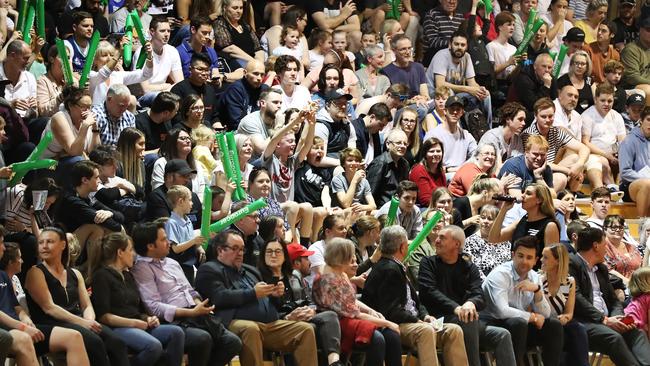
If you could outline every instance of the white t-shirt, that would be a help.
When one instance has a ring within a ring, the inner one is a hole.
[[[301,85],[295,85],[292,95],[290,96],[287,95],[280,86],[276,86],[277,89],[282,92],[282,106],[279,112],[283,112],[287,109],[292,108],[296,108],[301,110],[307,106],[311,100],[311,95],[308,89]]]
[[[436,53],[426,71],[426,77],[430,95],[433,95],[435,88],[435,75],[444,75],[446,82],[456,85],[467,85],[467,79],[476,77],[472,61],[469,53],[465,53],[465,54],[458,64],[454,63],[449,49],[446,48]]]
[[[179,71],[182,73],[182,64],[177,49],[167,43],[163,47],[163,51],[161,55],[153,52],[153,63],[155,72],[152,77],[148,80],[150,84],[162,84],[167,82],[167,79],[172,72]],[[139,50],[134,53],[133,60],[137,60],[142,49],[141,47]],[[133,67],[135,67],[135,62],[133,62]]]
[[[443,163],[445,167],[459,167],[467,161],[477,147],[475,139],[468,131],[463,129],[459,126],[457,131],[453,134],[448,131],[443,124],[442,124],[427,133],[423,141],[427,140],[431,137],[435,137],[439,139],[445,147],[453,147],[445,149],[445,153],[443,157]]]
[[[585,111],[581,115],[583,122],[582,132],[584,136],[591,136],[590,140],[592,144],[601,149],[608,152],[612,152],[612,147],[617,141],[617,136],[627,134],[622,116],[617,112],[611,109],[604,117],[599,114],[595,106],[591,106]]]
[[[299,60],[303,59],[302,58],[302,50],[299,48],[291,49],[285,46],[279,46],[272,51],[272,54],[275,56],[289,55],[294,57]]]
[[[309,50],[308,55],[309,53],[310,65],[310,69],[312,69],[317,68],[323,65],[324,59],[324,55],[320,54],[317,53],[311,50]]]
[[[557,33],[555,39],[548,41],[547,45],[550,51],[554,52],[558,52],[563,42],[562,38],[565,36],[569,29],[573,27],[572,23],[566,20],[563,20],[564,24],[562,31]],[[548,29],[552,28],[555,24],[552,19],[551,13],[549,13],[541,17],[548,25]]]
[[[580,114],[574,110],[572,110],[569,116],[566,115],[558,99],[555,99],[554,102],[555,106],[555,110],[553,126],[560,127],[564,128],[570,132],[578,141],[582,141],[582,124],[583,126],[582,118]]]
[[[516,52],[516,47],[508,43],[502,44],[497,41],[493,41],[488,43],[486,47],[489,56],[489,60],[496,65],[506,63],[511,56]],[[510,65],[498,74],[497,73],[496,78],[501,80],[506,79],[511,72],[515,69],[515,65]]]

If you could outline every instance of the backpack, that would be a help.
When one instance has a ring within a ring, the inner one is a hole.
[[[476,141],[479,141],[481,137],[484,133],[490,129],[487,119],[481,109],[476,108],[470,111],[469,111],[464,114],[462,122],[464,128],[469,131]]]

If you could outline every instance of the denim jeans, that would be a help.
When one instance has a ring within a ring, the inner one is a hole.
[[[185,335],[181,327],[174,325],[164,324],[147,331],[136,328],[114,328],[113,331],[118,337],[124,341],[128,348],[136,353],[131,362],[131,366],[152,366],[160,359],[164,351],[165,355],[162,359],[166,361],[166,365],[171,366],[180,366],[183,358],[184,350]]]

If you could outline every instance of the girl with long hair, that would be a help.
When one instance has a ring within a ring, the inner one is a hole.
[[[118,175],[132,183],[137,187],[144,188],[145,186],[144,154],[145,150],[145,136],[138,128],[128,127],[121,132],[117,142],[116,150],[118,153],[119,162]]]
[[[382,226],[379,220],[375,217],[371,215],[365,215],[358,218],[350,228],[351,235],[350,238],[355,245],[355,254],[358,265],[356,275],[361,275],[369,271],[375,263],[377,263],[381,257],[381,253],[377,247],[379,243],[380,234]]]

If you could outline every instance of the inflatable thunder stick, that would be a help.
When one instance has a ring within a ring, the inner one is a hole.
[[[535,34],[541,27],[545,22],[541,19],[537,19],[529,30],[527,30],[520,44],[515,53],[516,56],[519,56],[527,51],[528,45],[532,38]]]
[[[224,168],[224,173],[228,181],[234,181],[233,174],[233,168],[229,153],[225,135],[223,134],[217,134],[216,138],[219,148],[219,152],[221,159],[222,164]],[[236,191],[233,194],[233,200],[235,195]]]
[[[236,184],[236,188],[234,196],[234,200],[242,200],[246,198],[246,194],[244,190],[241,185],[242,178],[239,161],[238,153],[236,143],[233,132],[228,132],[225,134],[226,138],[227,145],[229,152],[229,157],[231,161],[232,178]]]
[[[95,30],[91,39],[88,52],[79,82],[79,88],[85,88],[88,78],[90,72],[92,68],[94,61],[95,53],[96,53],[100,38],[100,34],[99,31]]]
[[[22,0],[21,3],[19,11],[19,15],[15,26],[14,29],[18,30],[22,30],[28,10],[30,0]]]
[[[262,197],[241,209],[210,225],[210,232],[214,232],[217,233],[224,230],[231,225],[236,222],[256,211],[267,206],[266,202]]]
[[[407,254],[404,261],[405,261],[410,257],[411,253],[417,249],[430,233],[438,222],[443,216],[442,212],[437,211],[430,220],[426,223],[421,231],[409,245],[408,249]]]
[[[32,4],[30,4],[28,8],[27,14],[26,16],[24,25],[22,30],[23,34],[23,39],[25,43],[30,44],[31,44],[31,39],[30,30],[32,29],[34,22],[36,14],[36,10]]]
[[[385,225],[386,227],[391,226],[396,224],[397,212],[399,205],[399,200],[397,197],[393,196],[390,203],[389,210],[387,215],[387,219]]]
[[[125,29],[125,35],[128,41],[123,46],[123,55],[124,65],[128,68],[130,68],[132,60],[133,52],[133,19],[129,14],[126,18]]]
[[[134,9],[130,14],[134,27],[138,36],[139,41],[142,46],[139,56],[136,62],[136,69],[141,69],[144,65],[147,59],[147,52],[145,52],[144,46],[147,41],[143,30],[143,26],[139,17],[137,10]]]
[[[41,139],[39,143],[36,147],[24,162],[31,162],[39,160],[42,155],[51,142],[53,138],[51,131],[47,131],[45,135]],[[10,187],[15,185],[21,181],[27,172],[27,170],[20,172],[14,170],[14,175],[10,180],[8,184]],[[13,164],[12,168],[17,164]]]
[[[63,40],[57,37],[55,40],[55,42],[58,53],[59,58],[62,65],[65,83],[67,85],[72,85],[74,81],[71,67],[66,47],[65,46]]]
[[[206,248],[208,244],[210,235],[210,228],[212,208],[212,191],[210,187],[206,186],[204,189],[203,202],[203,209],[201,219],[201,226],[200,230],[201,234],[206,240],[203,244],[203,247]]]
[[[554,63],[552,71],[552,76],[557,79],[560,73],[561,68],[565,58],[567,54],[568,48],[566,45],[562,44],[559,51],[554,60]]]
[[[45,31],[45,17],[44,4],[44,0],[36,0],[37,22],[37,33],[40,39],[41,37],[44,41],[46,36]]]

